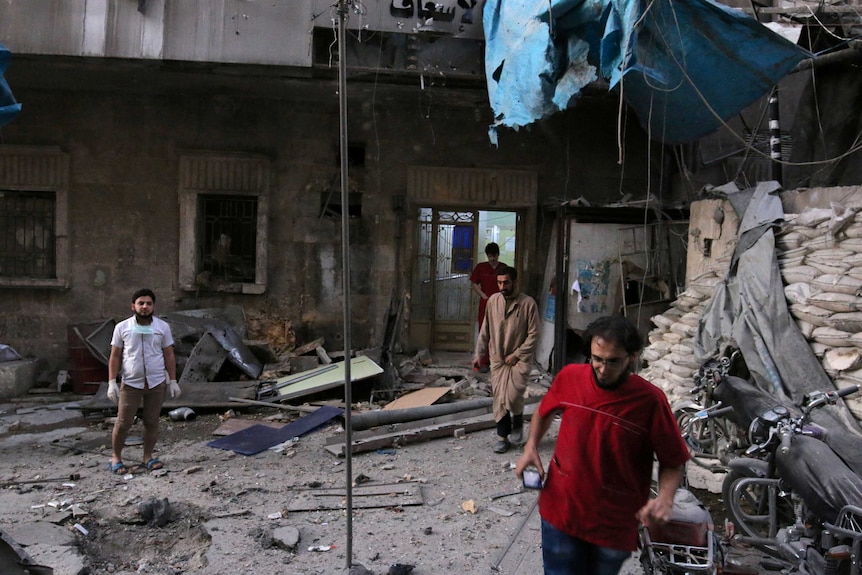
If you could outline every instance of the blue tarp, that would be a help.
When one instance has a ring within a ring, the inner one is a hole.
[[[11,59],[11,53],[4,45],[0,44],[0,127],[11,121],[21,111],[21,105],[15,99],[8,84],[3,76]]]
[[[490,103],[495,114],[495,123],[491,128],[491,140],[496,143],[496,130],[499,125],[517,129],[574,105],[583,87],[601,76],[619,90],[652,138],[669,144],[694,141],[717,129],[722,122],[766,94],[780,79],[811,53],[788,41],[745,14],[708,0],[655,0],[647,3],[636,0],[488,0],[485,5],[486,73]]]

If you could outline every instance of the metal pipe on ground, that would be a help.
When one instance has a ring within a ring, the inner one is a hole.
[[[393,410],[380,410],[352,414],[352,430],[359,431],[374,427],[424,419],[486,407],[493,405],[493,398],[488,397],[470,400]],[[526,404],[539,401],[539,397],[525,399]]]
[[[485,407],[493,404],[493,399],[489,397],[455,402],[400,409],[371,411],[352,414],[352,429],[358,431],[379,426],[418,420]]]

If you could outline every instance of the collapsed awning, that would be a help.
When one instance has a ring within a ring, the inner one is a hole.
[[[21,104],[16,101],[7,82],[3,76],[11,59],[11,53],[4,45],[0,44],[0,127],[14,119],[21,109]]]
[[[812,54],[777,34],[746,14],[708,0],[656,0],[648,3],[635,0],[543,0],[488,0],[485,6],[486,70],[489,97],[496,119],[490,135],[496,144],[496,127],[520,128],[573,105],[583,88],[600,77],[608,81],[611,89],[617,87],[652,138],[671,144],[696,140],[718,128],[722,122],[766,94],[791,69]]]

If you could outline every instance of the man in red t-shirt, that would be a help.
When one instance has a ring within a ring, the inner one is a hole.
[[[539,500],[542,529],[544,575],[615,575],[637,545],[638,523],[665,523],[670,519],[675,491],[679,485],[689,453],[664,392],[633,372],[642,345],[636,327],[622,315],[599,318],[587,327],[584,338],[590,364],[570,364],[560,371],[531,421],[529,438],[514,471],[521,478],[526,467],[535,467],[544,481]],[[557,442],[546,472],[536,448],[558,413],[562,414]],[[650,489],[654,456],[658,461],[658,496],[650,500]]]
[[[470,275],[471,288],[480,296],[477,321],[477,330],[480,330],[483,322],[488,298],[492,295],[500,291],[497,284],[497,269],[501,265],[499,261],[500,249],[497,243],[492,242],[486,245],[485,252],[488,261],[477,264]],[[485,373],[489,372],[490,360],[486,353],[479,361],[479,372]]]

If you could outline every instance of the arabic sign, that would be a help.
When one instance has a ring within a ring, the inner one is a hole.
[[[463,38],[483,39],[482,14],[485,0],[445,0],[441,2],[435,2],[420,0],[389,0],[381,3],[360,3],[348,15],[347,25],[349,29],[368,31],[398,32],[411,34],[425,33]],[[331,27],[335,17],[332,1],[315,0],[315,27]]]

